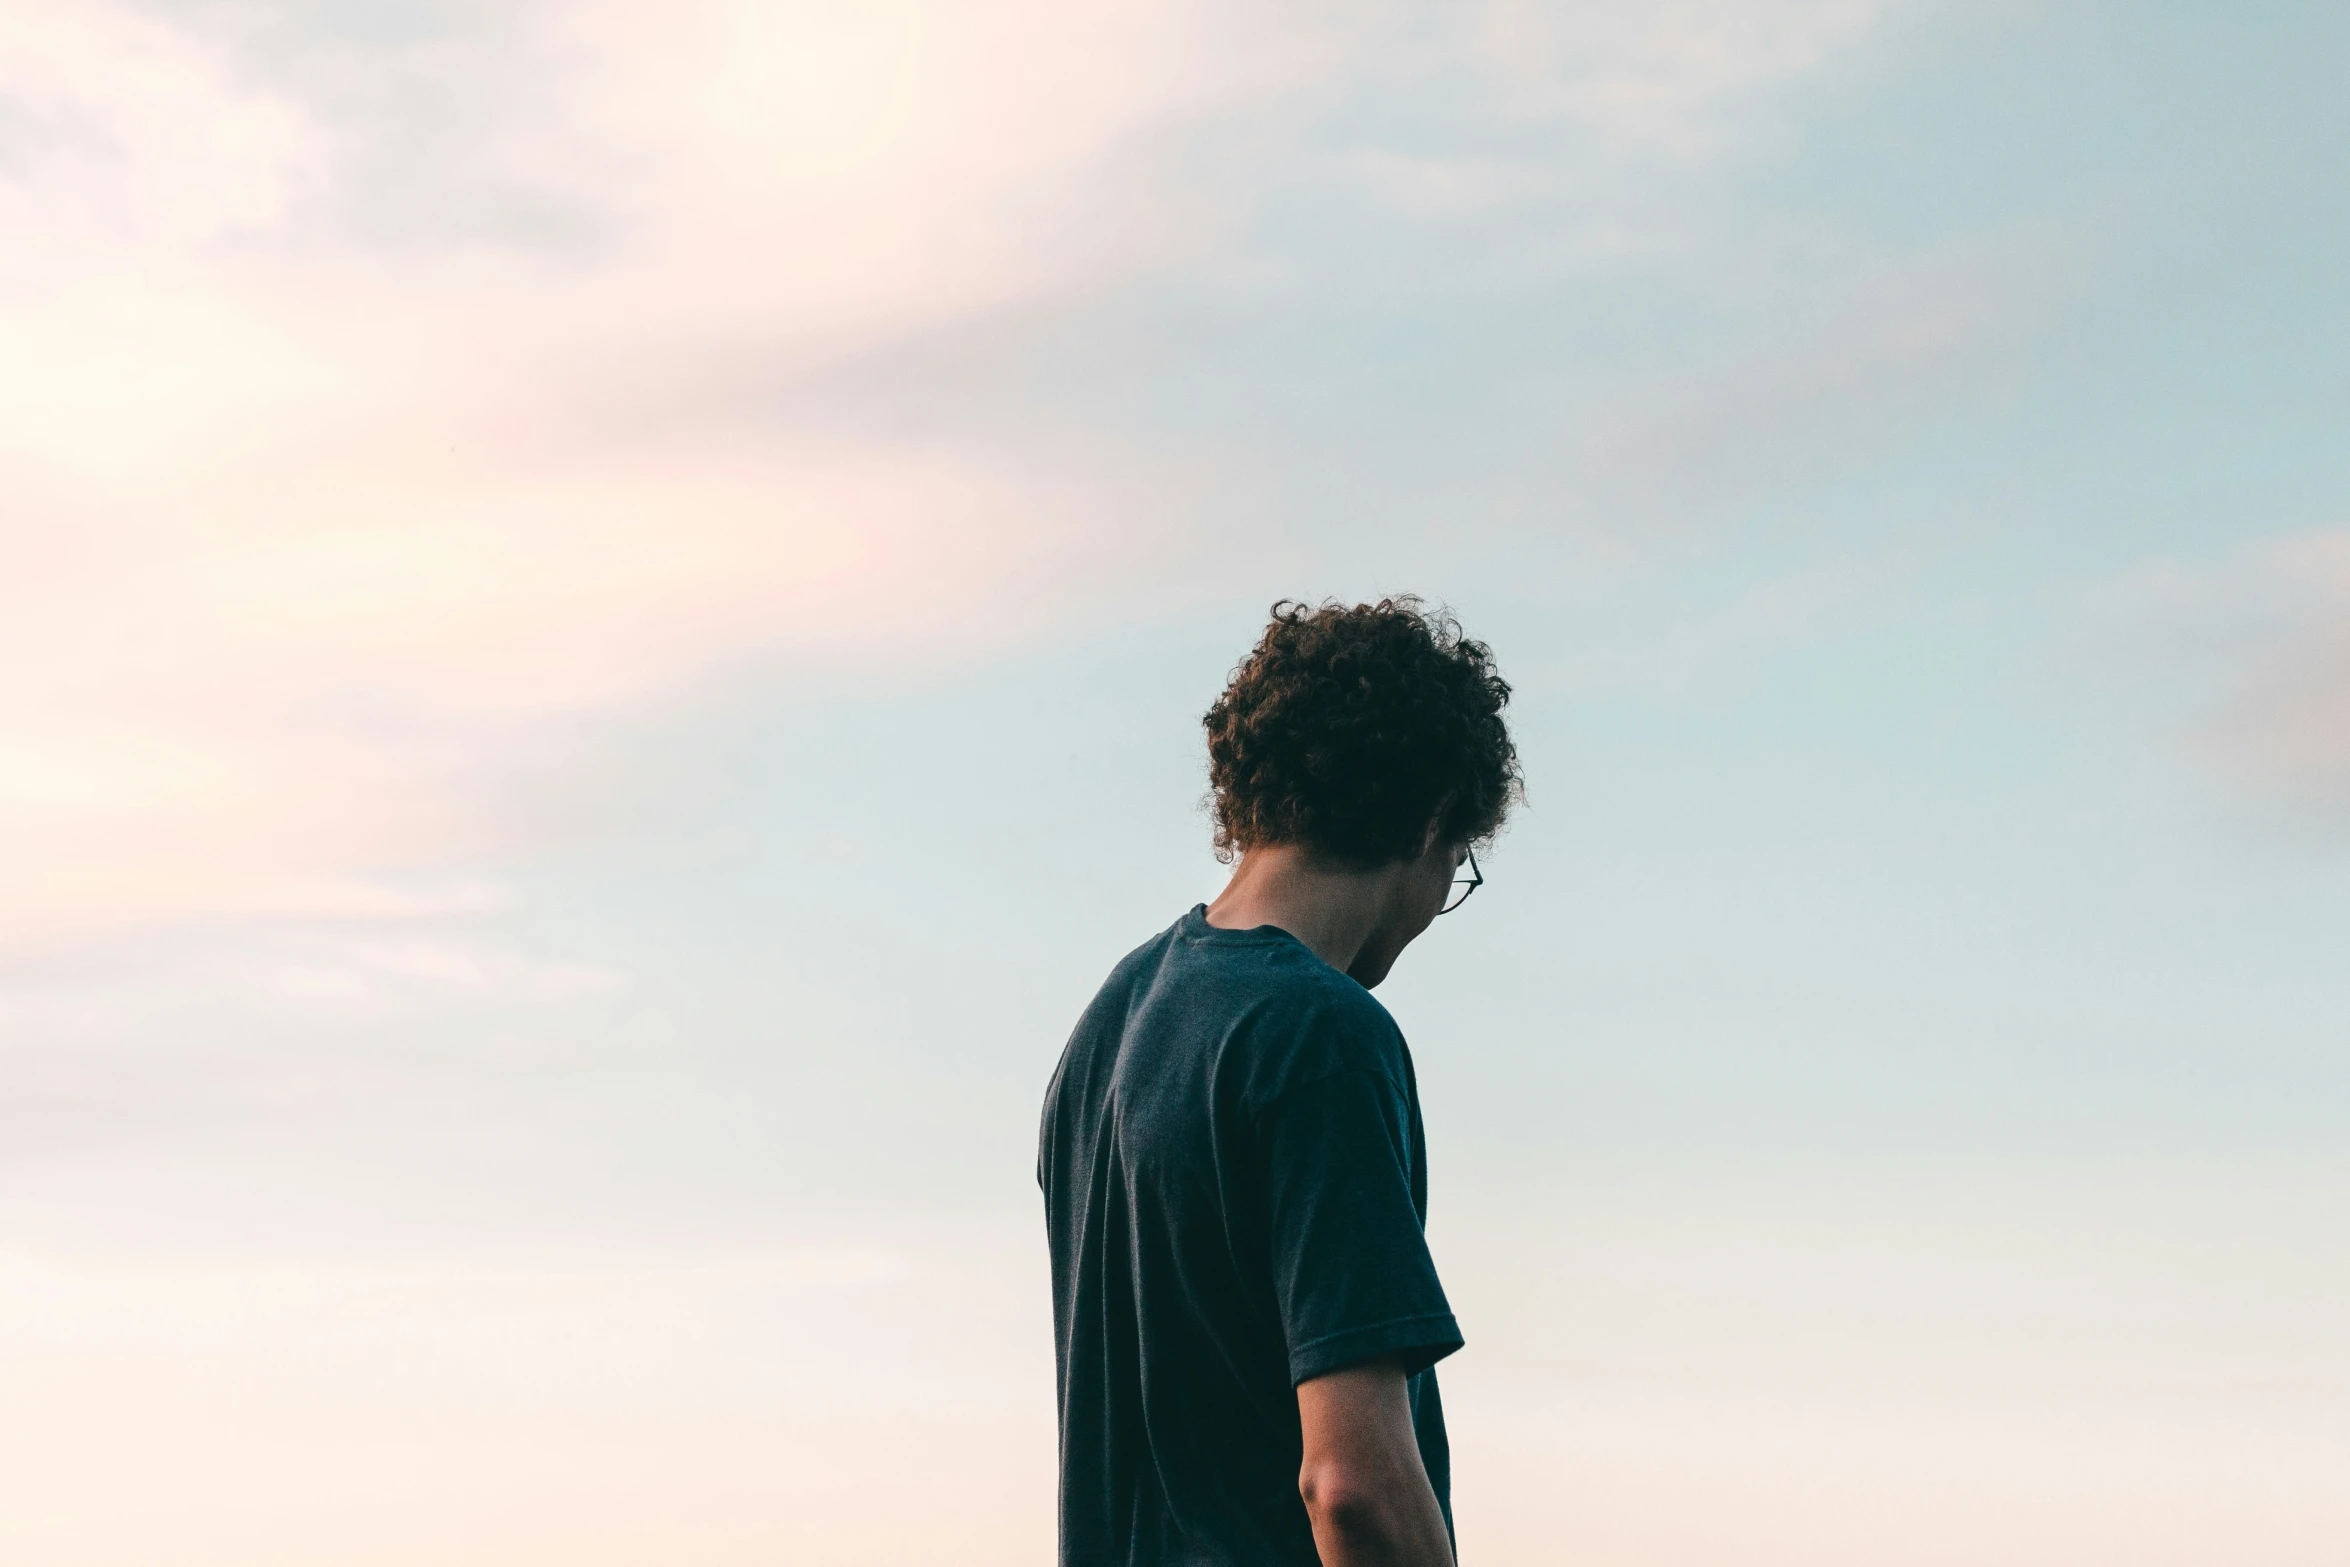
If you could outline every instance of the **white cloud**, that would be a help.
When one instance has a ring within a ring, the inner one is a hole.
[[[62,248],[204,244],[270,225],[283,216],[305,182],[320,175],[322,146],[304,116],[284,99],[239,83],[223,50],[124,6],[86,2],[9,8],[0,15],[0,104],[6,107],[7,158],[0,165],[0,233],[8,234],[15,263]]]
[[[1924,262],[1870,269],[1857,286],[1845,278],[1818,318],[1755,350],[1625,396],[1590,427],[1584,445],[1596,477],[1633,493],[1696,493],[1733,476],[1743,481],[1835,466],[1881,444],[1906,418],[2022,339],[2043,314],[2063,270],[2049,255],[2022,251],[1934,257]],[[1788,288],[1782,310],[1802,324],[1807,288]],[[1771,264],[1796,270],[1798,258],[1778,257]]]
[[[2182,735],[2188,753],[2239,790],[2294,819],[2340,826],[2350,822],[2350,527],[2274,539],[2212,566],[2196,568],[2172,560],[2146,567],[2110,592],[2110,606],[2138,628],[2171,667],[2188,670],[2202,691],[2199,713]]]
[[[1621,144],[1690,158],[1720,152],[1733,123],[1729,116],[1759,89],[1813,69],[1886,12],[1882,0],[1681,0],[1635,5],[1564,5],[1535,0],[1493,0],[1464,12],[1474,54],[1501,88],[1501,104],[1518,115],[1565,116]]]
[[[626,711],[749,657],[915,656],[1024,630],[1156,552],[1154,501],[1056,458],[1049,473],[1009,451],[778,424],[735,389],[748,365],[773,384],[915,331],[1099,279],[1150,258],[1213,247],[1192,197],[1136,179],[1127,150],[1215,112],[1378,72],[1420,20],[1252,11],[1163,0],[982,9],[911,0],[846,8],[731,1],[531,8],[448,76],[496,106],[449,152],[448,194],[476,176],[596,214],[598,242],[572,251],[483,241],[377,247],[327,221],[380,143],[433,128],[354,121],[322,84],[218,35],[101,0],[70,0],[0,22],[0,91],[11,139],[0,173],[0,331],[16,348],[0,387],[0,863],[0,946],[52,945],[159,919],[361,913],[399,901],[387,876],[461,860],[483,842],[482,780],[540,725]],[[1680,146],[1716,103],[1807,66],[1869,12],[1826,0],[1753,19],[1727,6],[1488,11],[1458,52],[1510,82],[1513,104]],[[1514,179],[1371,161],[1435,208],[1511,199]]]
[[[1171,10],[1025,15],[1025,28],[981,26],[953,7],[548,11],[541,43],[560,80],[531,96],[541,113],[491,151],[521,173],[591,189],[625,221],[617,251],[601,259],[355,252],[302,234],[296,188],[335,143],[290,97],[237,75],[204,37],[87,3],[14,28],[0,73],[27,143],[0,178],[1,327],[23,349],[0,382],[0,545],[14,567],[0,582],[1,943],[50,942],[128,922],[214,914],[361,913],[383,901],[375,873],[466,849],[479,767],[534,723],[626,708],[741,657],[793,650],[812,657],[1001,632],[1004,593],[1102,553],[1080,484],[972,452],[760,431],[725,409],[689,427],[664,405],[712,359],[747,341],[789,361],[1046,285],[1101,258],[1048,220],[1119,139],[1209,81]]]

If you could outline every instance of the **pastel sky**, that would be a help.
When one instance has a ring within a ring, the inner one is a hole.
[[[1650,1567],[2320,1567],[2350,1539],[2350,94],[2350,14],[2334,6],[1795,0],[619,4],[0,2],[0,1509],[0,1557],[50,1565],[1036,1563],[1052,1550],[1051,1362],[1034,1113],[1067,1027],[1111,962],[1214,888],[1197,720],[1277,597],[1417,592],[1451,606],[1511,676],[1532,801],[1488,858],[1489,884],[1381,989],[1415,1047],[1432,1143],[1431,1239],[1470,1343],[1445,1369],[1464,1560]]]

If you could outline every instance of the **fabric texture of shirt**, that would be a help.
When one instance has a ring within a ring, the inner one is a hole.
[[[1197,908],[1119,963],[1076,1027],[1046,1095],[1038,1157],[1052,1257],[1060,1430],[1060,1560],[1064,1567],[1314,1567],[1319,1561],[1297,1485],[1303,1450],[1295,1384],[1353,1364],[1392,1357],[1406,1368],[1421,1455],[1450,1529],[1448,1450],[1432,1363],[1462,1343],[1423,1236],[1426,1207],[1425,1143],[1410,1054],[1395,1023],[1371,994],[1281,929],[1220,930]]]

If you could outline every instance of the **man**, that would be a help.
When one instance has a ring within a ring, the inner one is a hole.
[[[1472,845],[1496,831],[1521,786],[1502,711],[1509,694],[1484,647],[1407,598],[1356,607],[1283,605],[1206,719],[1218,852],[1239,859],[1227,888],[1121,961],[1078,1023],[1047,1092],[1038,1162],[1052,1252],[1060,1425],[1062,1567],[1311,1567],[1452,1567],[1448,1450],[1432,1364],[1463,1342],[1425,1246],[1426,1152],[1410,1054],[1388,1012],[1370,995],[1408,944],[1476,884]]]

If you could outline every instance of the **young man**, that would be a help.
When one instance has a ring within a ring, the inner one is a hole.
[[[1409,943],[1476,884],[1471,844],[1494,833],[1520,788],[1515,753],[1501,715],[1509,694],[1484,647],[1408,598],[1349,608],[1285,604],[1206,717],[1218,850],[1239,860],[1228,887],[1121,961],[1078,1023],[1047,1092],[1038,1162],[1052,1252],[1060,1423],[1060,1559],[1064,1567],[1452,1567],[1448,1451],[1432,1364],[1463,1342],[1425,1246],[1426,1155],[1411,1058],[1395,1023],[1370,993]]]

